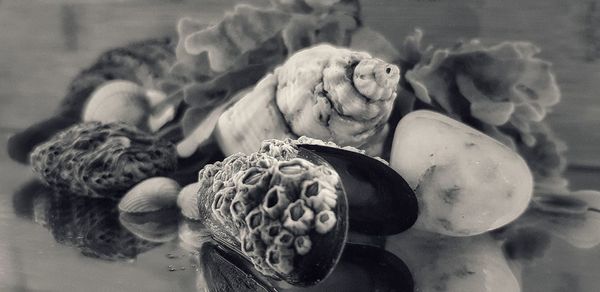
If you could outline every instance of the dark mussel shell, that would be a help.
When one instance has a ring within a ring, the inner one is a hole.
[[[253,268],[251,263],[237,254],[216,245],[209,243],[205,243],[200,250],[200,257],[201,271],[205,280],[206,287],[196,287],[199,289],[204,289],[208,292],[227,292],[231,291],[242,292],[272,292],[277,291],[260,276],[257,273]]]
[[[313,248],[304,256],[296,257],[294,264],[294,269],[289,275],[278,275],[278,278],[294,286],[302,287],[306,287],[315,285],[328,277],[335,268],[342,255],[344,247],[347,241],[348,231],[348,204],[343,187],[338,193],[338,199],[335,212],[337,216],[337,223],[334,229],[325,234],[320,234],[313,230],[308,234],[311,239]],[[231,250],[239,255],[243,255],[239,245],[239,240],[230,238],[220,238],[225,234],[222,232],[214,232],[212,237],[218,243],[220,247]],[[234,241],[236,245],[232,244]]]
[[[393,254],[383,249],[367,245],[347,244],[341,259],[339,263],[331,275],[327,279],[315,286],[308,288],[293,288],[285,291],[304,291],[308,292],[329,291],[382,291],[410,292],[414,291],[414,283],[412,275],[404,262]]]
[[[298,156],[314,162],[324,159],[335,169],[340,176],[347,196],[351,231],[372,235],[392,235],[405,231],[415,223],[418,215],[418,204],[414,193],[406,181],[394,170],[380,161],[366,155],[344,149],[326,146],[309,144],[298,144],[299,151]]]
[[[312,243],[313,248],[308,253],[297,260],[294,265],[295,268],[290,275],[283,277],[286,282],[296,286],[305,287],[314,285],[320,282],[329,276],[335,268],[341,258],[348,236],[349,227],[348,222],[349,217],[348,204],[348,200],[343,185],[338,192],[338,199],[335,212],[337,216],[337,223],[334,229],[325,234],[319,234],[314,230],[309,233]]]

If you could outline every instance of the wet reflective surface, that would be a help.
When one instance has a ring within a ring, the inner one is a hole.
[[[234,1],[213,1],[201,7],[197,1],[106,1],[100,4],[89,1],[64,1],[50,2],[5,0],[0,3],[0,18],[7,29],[0,31],[2,76],[0,80],[0,124],[0,291],[203,291],[207,286],[199,256],[182,247],[178,239],[160,244],[141,239],[125,229],[121,223],[113,201],[75,198],[50,192],[35,184],[24,187],[32,177],[29,167],[8,160],[5,147],[8,136],[50,116],[49,108],[55,108],[70,80],[104,50],[127,42],[173,31],[173,25],[179,16],[193,14],[209,22],[221,19],[223,11],[232,7]],[[495,42],[506,40],[531,40],[541,46],[543,56],[553,63],[564,98],[549,119],[556,131],[570,145],[569,160],[574,164],[567,173],[573,189],[600,189],[598,163],[600,156],[597,112],[598,50],[598,1],[473,1],[397,1],[379,0],[364,6],[365,22],[390,37],[396,45],[417,25],[425,30],[428,42],[447,45],[459,38],[481,37]],[[600,248],[580,249],[547,232],[526,226],[513,234],[503,247],[511,269],[522,283],[523,291],[596,291],[600,285],[597,275],[600,270]],[[396,246],[402,246],[401,238],[390,238],[385,246],[408,265],[413,262]],[[359,277],[365,272],[356,264],[347,269],[349,274]],[[354,238],[355,240],[383,246],[383,239]],[[458,246],[445,250],[459,252]],[[550,30],[548,18],[554,21]]]

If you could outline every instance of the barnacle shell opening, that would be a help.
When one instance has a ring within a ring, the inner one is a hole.
[[[238,154],[226,159],[221,163],[208,166],[199,173],[199,185],[205,186],[199,190],[200,200],[210,201],[209,209],[215,219],[238,240],[241,251],[262,274],[269,276],[284,277],[295,271],[301,258],[310,255],[316,236],[322,236],[332,231],[336,225],[337,215],[338,194],[341,190],[340,178],[329,166],[313,164],[307,160],[294,157],[297,152],[294,147],[291,140],[284,141],[270,140],[263,143],[260,153],[255,153],[250,155]],[[265,153],[276,154],[276,158]]]

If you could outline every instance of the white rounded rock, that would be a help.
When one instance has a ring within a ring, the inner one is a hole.
[[[525,161],[511,149],[490,137],[462,123],[441,114],[429,111],[421,110],[406,115],[397,126],[393,142],[390,164],[409,184],[416,192],[420,213],[415,228],[452,236],[468,236],[482,233],[506,225],[524,212],[531,199],[533,188],[533,178]]]

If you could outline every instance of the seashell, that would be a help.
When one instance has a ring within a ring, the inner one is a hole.
[[[274,98],[277,82],[275,75],[269,74],[262,79],[254,88],[254,89],[245,95],[237,102],[223,113],[219,118],[215,128],[215,136],[221,149],[225,155],[229,155],[240,152],[248,154],[255,152],[259,147],[263,140],[268,139],[283,139],[294,136],[289,130],[275,102]]]
[[[209,165],[199,173],[199,209],[201,214],[208,214],[202,221],[219,246],[250,261],[261,275],[284,281],[293,286],[304,287],[316,285],[328,277],[336,267],[344,246],[347,242],[349,227],[352,231],[381,236],[398,233],[412,226],[417,219],[418,205],[413,192],[404,180],[383,161],[366,156],[353,148],[349,150],[337,148],[334,143],[330,146],[307,144],[288,139],[284,141],[272,140],[263,141],[258,154],[246,155],[238,154],[213,165]],[[215,201],[222,197],[222,186],[230,181],[234,181],[233,187],[238,188],[228,216],[221,208],[213,208]],[[267,168],[258,168],[259,161],[270,154],[277,156],[270,161]],[[233,163],[241,166],[231,173]],[[310,200],[317,197],[320,203]]]
[[[170,143],[154,137],[132,126],[122,123],[101,124],[100,122],[90,122],[75,125],[58,133],[51,139],[35,148],[31,155],[31,163],[33,170],[43,183],[57,190],[81,196],[97,197],[120,198],[134,185],[143,180],[150,177],[165,175],[172,172],[176,167],[177,162],[174,146]]]
[[[146,92],[144,88],[136,83],[131,81],[121,80],[116,80],[107,82],[97,88],[90,96],[84,109],[82,116],[82,121],[97,121],[105,123],[121,121],[147,131],[147,116],[150,111],[150,104],[145,96]]]
[[[198,192],[200,188],[199,183],[193,183],[186,186],[181,190],[177,199],[177,205],[181,210],[182,215],[189,219],[200,220],[200,215],[198,207]]]
[[[362,95],[368,97],[372,100],[379,100],[383,98],[390,98],[395,94],[396,88],[400,78],[400,72],[397,66],[387,63],[377,59],[367,59],[365,60],[361,60],[355,68],[353,75],[353,81],[356,88]]]
[[[319,45],[298,52],[290,57],[285,63],[266,76],[249,92],[221,115],[215,130],[215,137],[223,152],[227,155],[239,152],[249,154],[259,147],[263,140],[272,139],[296,138],[302,135],[335,142],[340,145],[359,147],[368,145],[373,154],[380,154],[381,146],[388,130],[386,125],[395,99],[401,70],[396,66],[371,57],[368,53],[353,51],[328,45]]]
[[[206,215],[200,222],[205,225],[219,245],[238,253],[251,262],[256,270],[263,275],[279,279],[296,286],[311,286],[325,278],[332,270],[341,254],[348,230],[347,203],[337,175],[331,175],[334,171],[327,165],[317,165],[299,158],[292,158],[296,147],[281,141],[269,141],[261,147],[261,153],[249,155],[238,154],[214,165],[209,165],[199,173],[199,212]],[[324,233],[315,232],[313,220],[316,212],[308,206],[300,194],[304,181],[317,181],[333,193],[335,203],[325,207],[336,217],[335,223]],[[224,203],[223,186],[232,184],[236,191],[229,210],[221,208]],[[297,235],[306,235],[311,243],[300,246],[301,256],[293,245]],[[278,159],[271,158],[266,168],[260,167],[265,157],[272,157],[265,153],[280,155]]]
[[[125,80],[114,80],[105,83],[97,88],[90,96],[85,106],[82,116],[83,122],[93,121],[97,121],[105,123],[116,122],[123,122],[137,127],[143,130],[147,130],[155,132],[168,122],[174,118],[175,112],[175,106],[162,104],[166,102],[167,96],[162,92],[156,90],[146,89],[134,82]],[[161,105],[160,112],[155,113],[154,106]]]
[[[139,183],[129,190],[121,200],[118,206],[120,212],[133,213],[141,213],[157,211],[163,209],[175,207],[179,193],[181,188],[177,182],[169,178],[163,177],[154,177],[145,180]]]
[[[313,144],[296,144],[299,150],[298,157],[304,158],[315,163],[319,161],[327,161],[319,163],[329,163],[340,176],[344,187],[348,202],[350,230],[356,232],[374,235],[390,235],[399,233],[408,229],[416,222],[418,214],[418,204],[415,194],[408,184],[400,175],[381,160],[354,151],[335,147]]]

